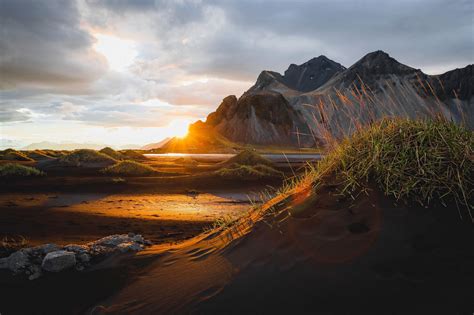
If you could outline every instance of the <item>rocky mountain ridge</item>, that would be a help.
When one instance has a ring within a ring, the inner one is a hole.
[[[324,144],[328,136],[339,137],[351,134],[359,126],[384,117],[399,117],[416,118],[440,115],[459,123],[463,123],[469,128],[474,128],[474,86],[473,65],[469,65],[464,68],[452,70],[440,75],[428,75],[419,70],[403,64],[379,49],[366,55],[350,67],[346,68],[324,56],[320,56],[298,66],[292,63],[283,75],[272,71],[262,71],[254,85],[239,98],[233,95],[225,97],[215,112],[210,113],[203,125],[233,142],[260,145],[281,145],[299,147],[311,147]]]

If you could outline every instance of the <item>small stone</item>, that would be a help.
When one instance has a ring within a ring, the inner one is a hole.
[[[75,266],[76,262],[76,258],[74,253],[62,250],[59,251],[51,252],[47,254],[43,260],[42,264],[42,268],[47,271],[52,272],[58,272]]]
[[[64,250],[65,250],[76,253],[77,254],[87,253],[89,248],[87,246],[83,245],[82,245],[71,244],[64,246]]]
[[[131,238],[135,236],[135,233],[131,232],[129,232],[128,234],[128,238],[129,237]]]
[[[37,246],[30,249],[34,252],[39,252],[44,255],[45,255],[51,252],[57,251],[61,249],[60,246],[59,246],[55,244],[46,244],[38,246]]]
[[[144,239],[142,235],[136,235],[132,237],[132,241],[140,243],[144,243]]]
[[[41,277],[42,273],[40,266],[36,265],[32,265],[30,268],[30,276],[27,278],[30,280],[34,280],[40,277]]]

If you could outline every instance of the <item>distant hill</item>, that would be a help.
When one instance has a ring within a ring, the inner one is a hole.
[[[173,138],[168,137],[156,143],[151,143],[143,146],[138,149],[145,150],[159,149],[164,145]]]
[[[54,150],[64,150],[85,149],[91,149],[98,150],[108,146],[106,144],[96,143],[61,143],[45,141],[41,142],[35,143],[30,144],[23,148],[25,150],[49,149]]]

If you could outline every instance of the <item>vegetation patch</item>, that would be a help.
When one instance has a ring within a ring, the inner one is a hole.
[[[12,149],[5,149],[0,156],[0,159],[4,160],[15,161],[34,161],[34,160],[23,153]]]
[[[253,166],[235,164],[230,167],[226,168],[222,168],[214,172],[219,176],[227,179],[250,180],[255,180],[273,178],[278,178],[283,176],[283,173],[269,166],[261,164]]]
[[[105,163],[109,163],[111,164],[116,162],[116,160],[109,156],[103,153],[94,150],[88,149],[80,149],[72,152],[60,158],[60,162],[64,163],[68,165],[79,166],[86,166],[91,164],[100,163],[98,164]]]
[[[33,167],[25,166],[25,165],[10,163],[6,163],[8,164],[4,164],[0,165],[0,177],[20,177],[37,176],[41,176],[45,175],[45,173]]]
[[[126,160],[118,162],[114,165],[108,167],[101,171],[105,174],[113,175],[134,176],[143,176],[155,174],[158,172],[155,169],[147,165],[133,161]]]
[[[341,192],[354,198],[374,185],[388,196],[405,203],[417,203],[427,207],[436,203],[445,205],[456,204],[461,217],[468,217],[472,220],[472,214],[474,207],[474,137],[472,132],[451,122],[443,120],[417,121],[401,119],[383,120],[361,129],[350,138],[344,140],[324,159],[315,167],[309,170],[300,181],[300,185],[309,183],[316,185],[329,176],[337,179]]]

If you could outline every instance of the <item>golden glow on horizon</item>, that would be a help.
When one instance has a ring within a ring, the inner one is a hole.
[[[169,130],[169,134],[172,136],[178,137],[179,138],[183,138],[187,136],[188,132],[189,126],[191,122],[190,120],[180,119],[175,120],[171,121],[167,128]]]
[[[129,40],[125,40],[118,37],[96,33],[94,36],[97,40],[97,42],[94,46],[94,49],[105,57],[109,65],[110,69],[117,71],[122,71],[132,64],[138,53],[135,47],[135,43]]]

